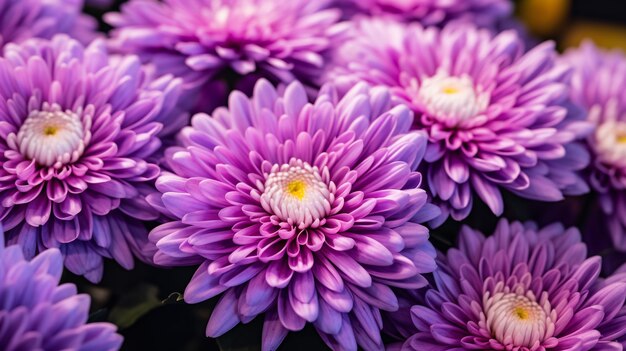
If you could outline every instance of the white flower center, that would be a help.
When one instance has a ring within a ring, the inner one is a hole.
[[[457,123],[474,117],[482,112],[488,107],[489,101],[489,94],[485,92],[481,92],[476,89],[470,77],[466,75],[459,77],[450,76],[446,73],[442,72],[438,72],[435,76],[430,77],[423,80],[418,92],[417,102],[423,106],[427,113],[440,120]]]
[[[17,142],[20,153],[29,159],[35,160],[41,166],[53,166],[58,168],[65,164],[75,162],[84,153],[86,141],[85,132],[79,115],[71,111],[62,111],[57,104],[41,111],[32,111],[21,127],[17,135]]]
[[[592,145],[598,158],[604,163],[613,166],[622,167],[626,167],[626,122],[609,121],[599,124],[592,138]]]
[[[546,295],[538,302],[531,290],[524,294],[505,292],[496,292],[493,296],[486,292],[483,298],[484,309],[486,317],[485,324],[494,339],[505,345],[510,345],[516,347],[526,347],[531,348],[539,345],[554,334],[554,322],[550,304]]]
[[[329,190],[327,185],[322,179],[317,168],[299,160],[293,160],[288,164],[279,165],[275,164],[272,168],[270,174],[266,175],[264,191],[261,197],[261,203],[264,209],[291,224],[296,225],[301,229],[308,227],[317,227],[331,209],[331,204],[334,199],[334,195]]]

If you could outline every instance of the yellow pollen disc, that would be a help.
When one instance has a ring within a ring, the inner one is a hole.
[[[445,94],[449,94],[449,95],[458,93],[459,91],[459,89],[455,87],[444,87],[442,90],[443,93]]]
[[[513,312],[520,320],[525,320],[529,318],[529,315],[528,311],[521,307],[516,307]]]
[[[52,136],[56,134],[58,130],[57,126],[51,125],[47,125],[49,126],[45,126],[43,131],[44,135],[48,136]]]
[[[306,187],[306,183],[300,180],[296,180],[289,182],[287,185],[287,192],[292,196],[297,198],[300,200],[304,199]]]
[[[617,139],[617,142],[622,144],[626,144],[626,135],[618,135],[616,139]]]

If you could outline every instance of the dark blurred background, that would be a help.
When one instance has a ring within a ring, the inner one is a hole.
[[[626,49],[626,1],[620,0],[516,0],[516,15],[528,29],[530,33],[540,38],[557,40],[561,49],[578,45],[583,39],[591,39],[599,45],[605,47]]]
[[[203,333],[211,311],[217,300],[195,305],[185,305],[180,298],[187,283],[193,274],[194,268],[159,269],[138,263],[136,269],[129,272],[108,261],[102,283],[96,286],[79,277],[66,273],[63,280],[76,283],[81,291],[92,295],[92,321],[110,321],[117,324],[125,338],[123,350],[152,351],[180,351],[211,350],[234,351],[260,350],[262,322],[261,317],[247,325],[241,325],[217,340],[206,338]],[[556,40],[561,50],[577,45],[587,37],[601,47],[626,49],[626,0],[517,0],[516,5],[516,16],[526,27],[529,33],[541,40],[548,39]],[[547,214],[546,221],[552,221],[550,214],[568,210],[572,215],[566,224],[582,227],[589,224],[577,222],[583,216],[576,216],[592,210],[584,206],[590,201],[583,198],[573,199],[557,204],[539,204],[508,197],[504,200],[515,205],[507,207],[506,217],[513,220],[537,220],[537,214]],[[327,349],[311,327],[307,327],[303,332],[290,334],[279,350],[323,350]],[[498,220],[483,206],[479,205],[465,223],[489,234]],[[449,223],[432,232],[433,243],[443,251],[455,241],[454,235],[461,225],[457,223]],[[123,0],[112,0],[110,6],[89,7],[85,10],[99,19],[104,12],[118,9]],[[102,22],[100,28],[104,31],[110,29]]]

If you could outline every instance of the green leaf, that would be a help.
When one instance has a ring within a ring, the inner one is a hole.
[[[157,307],[162,306],[161,302],[158,298],[158,289],[156,286],[145,284],[141,284],[137,286],[127,294],[122,297],[117,305],[113,307],[109,316],[109,321],[115,324],[121,329],[127,328],[133,325],[138,319]]]

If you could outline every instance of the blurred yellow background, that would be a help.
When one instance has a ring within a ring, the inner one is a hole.
[[[625,20],[626,12],[623,8],[626,4],[624,0],[608,0],[603,1],[593,0],[518,0],[516,3],[518,16],[527,27],[530,33],[541,38],[558,40],[561,49],[579,45],[585,39],[591,39],[599,46],[607,48],[618,48],[626,51],[626,29]]]

